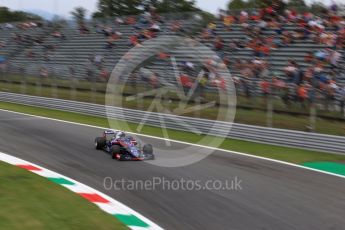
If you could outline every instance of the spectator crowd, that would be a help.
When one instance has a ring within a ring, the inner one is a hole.
[[[211,46],[235,74],[234,81],[240,94],[250,98],[259,93],[265,96],[272,95],[279,97],[288,107],[294,102],[300,103],[302,107],[315,104],[316,100],[323,101],[327,109],[331,109],[337,105],[341,107],[341,111],[344,113],[345,70],[343,53],[345,42],[345,18],[337,13],[337,8],[334,4],[330,9],[325,9],[317,15],[307,11],[298,11],[294,9],[288,9],[282,10],[277,4],[263,9],[248,11],[241,11],[234,13],[220,10],[218,22],[210,22],[200,33],[199,40]],[[308,51],[307,47],[303,61],[291,59],[287,60],[287,64],[278,70],[270,65],[272,53],[277,50],[292,47],[296,44],[303,44],[305,43],[318,45],[321,49]],[[241,50],[246,50],[252,53],[252,58],[242,59],[232,57],[232,55]],[[234,39],[228,39],[223,35],[230,34],[235,30],[241,32],[242,36]]]
[[[196,89],[201,99],[209,86],[216,87],[225,92],[228,80],[215,70],[229,68],[234,74],[233,80],[238,89],[238,93],[250,99],[260,94],[266,98],[270,96],[279,97],[288,107],[293,103],[298,103],[303,107],[314,104],[320,100],[324,101],[328,109],[337,104],[344,111],[345,87],[344,60],[343,54],[345,42],[345,19],[337,13],[337,9],[333,6],[317,15],[307,11],[299,11],[292,9],[282,9],[277,4],[266,8],[232,13],[225,11],[220,11],[219,20],[209,22],[194,39],[209,46],[217,53],[217,57],[210,57],[201,63],[202,75],[197,77],[197,64],[189,60],[183,61],[177,65],[181,70],[177,80],[182,86],[186,93],[197,83]],[[83,23],[79,24],[77,31],[81,36],[87,36],[92,30],[104,37],[104,51],[115,51],[119,40],[125,40],[128,48],[143,46],[144,41],[157,37],[161,33],[171,33],[175,34],[186,30],[181,20],[167,20],[159,14],[154,7],[150,7],[146,12],[138,16],[117,17],[109,22],[96,22],[93,27]],[[44,59],[49,62],[51,54],[58,46],[45,43],[45,36],[27,33],[31,30],[44,27],[43,23],[33,22],[26,22],[13,25],[9,23],[0,25],[0,30],[9,30],[20,29],[12,33],[11,38],[7,41],[0,39],[0,50],[5,48],[11,43],[23,46],[33,45],[43,46],[43,53],[37,54],[35,49],[27,48],[25,54],[27,58],[34,58],[38,55],[43,55]],[[320,50],[306,50],[302,61],[298,61],[293,58],[285,61],[286,65],[277,71],[271,62],[271,57],[275,51],[306,43],[319,44]],[[100,79],[108,80],[110,74],[105,67],[107,53],[98,54],[92,53],[89,58],[86,70],[88,79],[94,77],[93,68],[97,69]],[[157,88],[163,77],[158,72],[153,72],[144,78],[153,88]],[[58,28],[51,31],[49,36],[63,43],[68,37]],[[233,55],[245,49],[251,55],[247,58],[234,58]],[[238,38],[228,39],[224,34],[231,33],[235,30],[241,34]],[[161,52],[157,57],[161,60],[168,60],[171,53]],[[48,68],[42,67],[40,76],[48,76]],[[123,35],[122,27],[131,28],[131,34]],[[71,72],[76,72],[71,68]]]

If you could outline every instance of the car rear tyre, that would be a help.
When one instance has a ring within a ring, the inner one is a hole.
[[[121,151],[120,146],[116,145],[112,145],[114,146],[111,146],[110,152],[113,160],[114,159],[120,160],[121,156]]]
[[[95,140],[95,148],[99,150],[104,148],[104,147],[106,144],[106,139],[102,137],[97,137]]]

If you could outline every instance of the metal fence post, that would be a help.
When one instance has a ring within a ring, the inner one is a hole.
[[[316,128],[316,124],[317,112],[316,108],[315,103],[312,103],[310,107],[310,131],[314,132]]]

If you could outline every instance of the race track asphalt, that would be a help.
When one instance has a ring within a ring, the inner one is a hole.
[[[120,162],[113,160],[104,152],[95,150],[93,143],[95,137],[100,135],[101,130],[94,128],[16,114],[0,111],[0,151],[19,157],[60,173],[90,186],[112,197],[139,212],[166,229],[188,229],[281,230],[303,229],[308,230],[345,230],[345,179],[303,169],[254,158],[217,151],[210,156],[199,162],[185,167],[172,168],[160,167],[144,162]],[[139,180],[153,180],[153,178],[163,178],[168,181],[184,179],[205,181],[210,179],[225,181],[237,177],[241,182],[241,190],[176,190],[164,190],[161,185],[152,191],[134,190],[106,190],[103,185],[104,177],[110,177],[114,179]],[[141,138],[155,146],[165,145],[164,141],[156,139]],[[178,147],[184,147],[183,144],[173,143]],[[193,147],[195,152],[202,151],[197,147]],[[156,155],[165,154],[164,150]]]

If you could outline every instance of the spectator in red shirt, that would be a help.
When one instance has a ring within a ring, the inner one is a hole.
[[[226,91],[227,90],[226,83],[225,79],[222,77],[218,75],[217,75],[213,81],[212,79],[212,84],[218,88],[219,89],[223,91]]]
[[[311,63],[314,59],[313,53],[309,51],[304,58],[304,61],[308,63]]]
[[[180,22],[179,21],[175,21],[173,22],[172,22],[170,26],[170,30],[174,32],[180,31],[182,26]]]
[[[305,107],[305,103],[308,98],[308,92],[305,86],[306,85],[301,84],[297,89],[297,93],[298,99],[302,106],[303,107]]]
[[[136,35],[131,35],[129,38],[130,45],[135,46],[139,44],[139,43],[138,39]]]
[[[188,75],[183,73],[179,78],[180,83],[182,86],[185,94],[189,94],[188,93],[193,84],[189,76]]]
[[[222,50],[224,46],[224,42],[222,38],[218,36],[219,37],[216,37],[214,44],[215,50],[218,51]]]
[[[161,52],[157,55],[159,59],[167,59],[170,55],[169,54],[164,52]]]
[[[134,17],[130,16],[126,19],[126,23],[129,25],[134,25],[136,23],[136,19]]]
[[[159,82],[158,77],[156,73],[152,73],[149,79],[150,85],[153,86],[151,87],[155,89],[159,87],[158,86]]]
[[[260,83],[261,90],[262,92],[265,96],[266,98],[270,93],[270,83],[267,79],[263,79]]]
[[[105,69],[102,69],[100,73],[100,75],[101,79],[108,80],[109,76],[110,76],[109,72]]]

